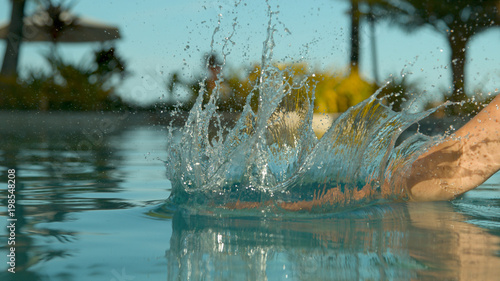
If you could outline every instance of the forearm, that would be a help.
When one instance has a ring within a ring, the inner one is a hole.
[[[413,165],[410,175],[407,180],[407,185],[410,190],[411,199],[418,201],[448,200],[478,186],[500,169],[500,96],[498,96],[482,111],[447,140],[432,148],[417,159]]]
[[[500,169],[500,94],[475,117],[456,132],[455,136],[463,140],[463,154],[461,166],[469,170],[480,169],[486,172],[490,175],[494,173]]]

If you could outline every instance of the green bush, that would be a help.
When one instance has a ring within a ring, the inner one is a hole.
[[[51,55],[46,58],[51,67],[51,73],[38,69],[33,69],[28,72],[27,78],[23,79],[10,77],[0,77],[2,95],[0,99],[0,109],[32,110],[73,110],[80,111],[124,109],[128,107],[122,101],[116,93],[115,88],[116,81],[121,82],[126,75],[125,65],[121,59],[116,56],[113,48],[94,51],[92,63],[75,65],[67,63],[57,56]]]

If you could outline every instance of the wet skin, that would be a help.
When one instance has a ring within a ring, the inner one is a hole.
[[[500,169],[500,94],[476,116],[445,141],[431,148],[414,162],[409,176],[405,182],[410,192],[410,198],[414,201],[427,201],[450,200],[480,185]]]

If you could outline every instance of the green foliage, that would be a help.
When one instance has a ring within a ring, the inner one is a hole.
[[[42,9],[46,12],[49,18],[48,21],[48,25],[44,26],[44,28],[49,35],[50,33],[51,41],[56,42],[65,30],[69,30],[75,28],[76,26],[75,22],[64,19],[63,14],[68,12],[72,8],[64,3],[67,1],[61,0],[57,4],[52,0],[41,0]]]
[[[407,31],[414,31],[423,26],[429,26],[446,37],[448,43],[450,47],[451,53],[449,64],[452,74],[452,94],[446,98],[455,102],[466,101],[468,97],[465,92],[465,76],[467,44],[476,35],[490,28],[500,26],[500,5],[498,0],[459,0],[453,1],[431,0],[403,0],[399,1],[385,0],[371,0],[373,15],[378,18],[390,18],[394,22]],[[450,106],[448,110],[450,114],[458,114],[463,110],[458,106]]]
[[[0,82],[4,89],[0,104],[1,109],[48,110],[77,110],[81,111],[98,110],[111,110],[128,108],[115,93],[115,84],[123,80],[126,75],[125,65],[122,59],[117,57],[113,48],[97,50],[93,55],[93,61],[89,64],[83,64],[75,65],[67,63],[57,56],[51,55],[45,57],[53,70],[49,73],[42,70],[30,70],[27,79],[4,78]]]
[[[473,36],[491,27],[500,25],[500,14],[498,8],[499,4],[499,0],[456,0],[452,1],[432,0],[404,0],[400,1],[384,0],[373,0],[374,12],[375,16],[380,18],[387,17],[392,19],[399,25],[411,32],[424,25],[430,25],[438,31],[444,34],[448,34],[457,33],[456,36]]]

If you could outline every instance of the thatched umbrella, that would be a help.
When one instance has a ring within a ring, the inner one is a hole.
[[[61,11],[39,10],[32,15],[24,18],[23,37],[23,41],[28,42],[42,42],[65,43],[100,42],[115,40],[120,38],[119,28],[92,20],[75,16],[67,11]],[[8,39],[8,28],[9,24],[0,25],[0,39]]]
[[[69,12],[69,9],[64,7],[60,4],[56,6],[49,1],[47,6],[36,11],[30,16],[24,17],[20,26],[22,28],[16,32],[9,28],[10,23],[0,25],[0,38],[7,41],[8,46],[12,47],[9,53],[7,49],[4,59],[6,61],[9,55],[16,55],[9,59],[9,65],[2,65],[2,74],[16,73],[19,48],[21,41],[28,42],[52,42],[55,47],[57,43],[75,43],[112,41],[120,38],[119,29],[115,26],[110,25],[77,16]],[[20,6],[21,14],[24,6]],[[19,37],[18,33],[22,33],[22,38]]]

